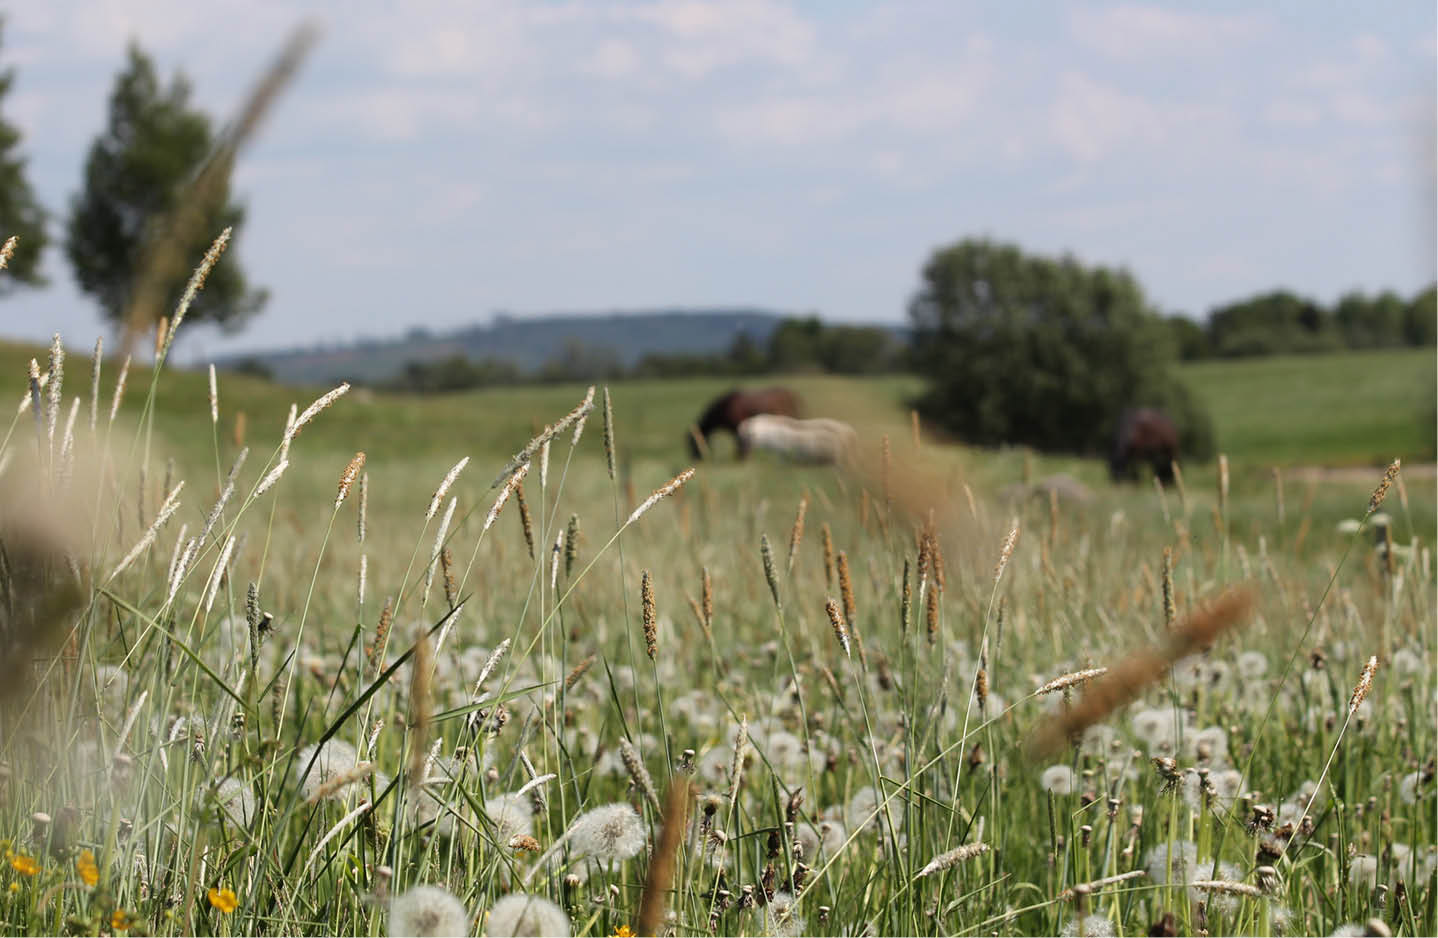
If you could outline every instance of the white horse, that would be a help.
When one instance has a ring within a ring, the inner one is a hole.
[[[746,419],[739,425],[738,432],[742,445],[747,449],[760,449],[770,451],[795,461],[804,463],[845,465],[851,462],[857,453],[857,434],[850,425],[842,421],[824,418],[801,419],[769,414],[759,414]]]

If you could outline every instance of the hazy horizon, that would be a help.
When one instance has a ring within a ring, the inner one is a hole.
[[[313,17],[324,31],[314,53],[237,169],[234,190],[250,211],[236,246],[253,283],[273,290],[269,307],[236,337],[198,328],[183,338],[183,358],[399,335],[418,325],[439,332],[511,314],[721,307],[818,314],[831,321],[900,322],[930,251],[962,237],[990,236],[1032,251],[1129,269],[1161,311],[1201,317],[1213,306],[1281,287],[1330,303],[1347,290],[1415,292],[1435,280],[1435,13],[1430,3],[1367,9],[1294,3],[977,5],[740,2],[418,3],[394,12],[382,4],[217,3],[198,8],[180,0],[70,0],[8,10],[0,66],[17,72],[4,106],[57,240],[128,41],[136,39],[168,78],[178,67],[193,81],[194,102],[222,124],[291,27]],[[58,329],[77,348],[108,332],[53,242],[44,264],[52,285],[7,297],[4,335],[41,341]]]

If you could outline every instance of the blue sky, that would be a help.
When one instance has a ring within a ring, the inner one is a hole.
[[[9,6],[0,63],[18,70],[4,116],[21,127],[32,181],[57,217],[66,209],[129,38],[193,80],[196,102],[223,120],[292,26],[310,17],[324,32],[302,73],[240,163],[235,187],[250,209],[237,246],[252,280],[273,290],[268,309],[236,338],[198,327],[183,342],[190,359],[243,349],[467,324],[502,309],[518,312],[741,304],[818,313],[837,320],[900,320],[931,249],[964,236],[985,235],[1132,270],[1161,310],[1201,315],[1214,305],[1280,285],[1329,301],[1348,289],[1415,291],[1435,278],[1435,28],[1433,3],[844,3],[765,0],[544,3],[492,0],[303,4],[237,0],[58,0]],[[46,259],[53,286],[3,301],[3,334],[41,339],[58,329],[77,348],[104,330],[56,247]]]

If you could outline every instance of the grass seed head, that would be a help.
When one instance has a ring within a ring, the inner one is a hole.
[[[1385,499],[1388,491],[1400,471],[1401,463],[1400,459],[1394,459],[1386,469],[1382,478],[1370,497],[1365,519],[1377,511]]]
[[[364,466],[366,456],[364,452],[356,452],[343,471],[338,484],[338,492],[334,506],[337,511],[347,496],[351,488]]]
[[[655,607],[651,575],[649,570],[642,571],[641,584],[642,622],[647,655],[653,661],[657,652],[657,631]]]

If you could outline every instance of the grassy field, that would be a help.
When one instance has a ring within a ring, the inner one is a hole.
[[[1431,462],[1434,457],[1438,365],[1432,348],[1311,356],[1201,362],[1182,366],[1178,373],[1208,409],[1215,423],[1218,447],[1240,461],[1280,465],[1375,466],[1399,456],[1409,463]]]
[[[0,728],[0,837],[6,840],[0,924],[8,933],[159,934],[627,934],[1144,934],[1158,922],[1181,934],[1322,934],[1377,918],[1396,935],[1438,929],[1435,792],[1434,483],[1399,476],[1385,494],[1392,548],[1376,544],[1369,497],[1383,474],[1337,484],[1272,476],[1272,465],[1366,462],[1417,451],[1421,438],[1362,425],[1360,407],[1323,449],[1306,447],[1341,411],[1272,385],[1258,362],[1188,370],[1212,408],[1232,469],[1224,491],[1213,466],[1186,468],[1182,490],[1109,487],[1098,463],[940,445],[926,429],[915,446],[904,406],[912,381],[795,380],[814,411],[850,416],[865,438],[862,467],[852,472],[719,457],[631,521],[646,496],[687,468],[682,429],[722,382],[624,383],[554,438],[492,520],[511,456],[583,401],[584,387],[526,388],[424,399],[348,392],[291,435],[285,413],[319,395],[222,374],[214,422],[205,375],[174,372],[133,373],[116,422],[107,420],[116,368],[107,362],[92,434],[89,363],[72,349],[54,422],[20,412],[0,445],[0,598],[8,650]],[[1282,368],[1333,376],[1377,413],[1422,407],[1400,380],[1357,382],[1345,364],[1318,358]],[[1085,481],[1088,498],[1048,497],[1032,485],[1059,471]],[[1269,411],[1261,429],[1232,387],[1245,383]],[[19,376],[33,351],[0,346],[0,366]],[[183,479],[172,517],[156,526],[166,495]],[[72,397],[80,401],[71,445],[64,429]]]

